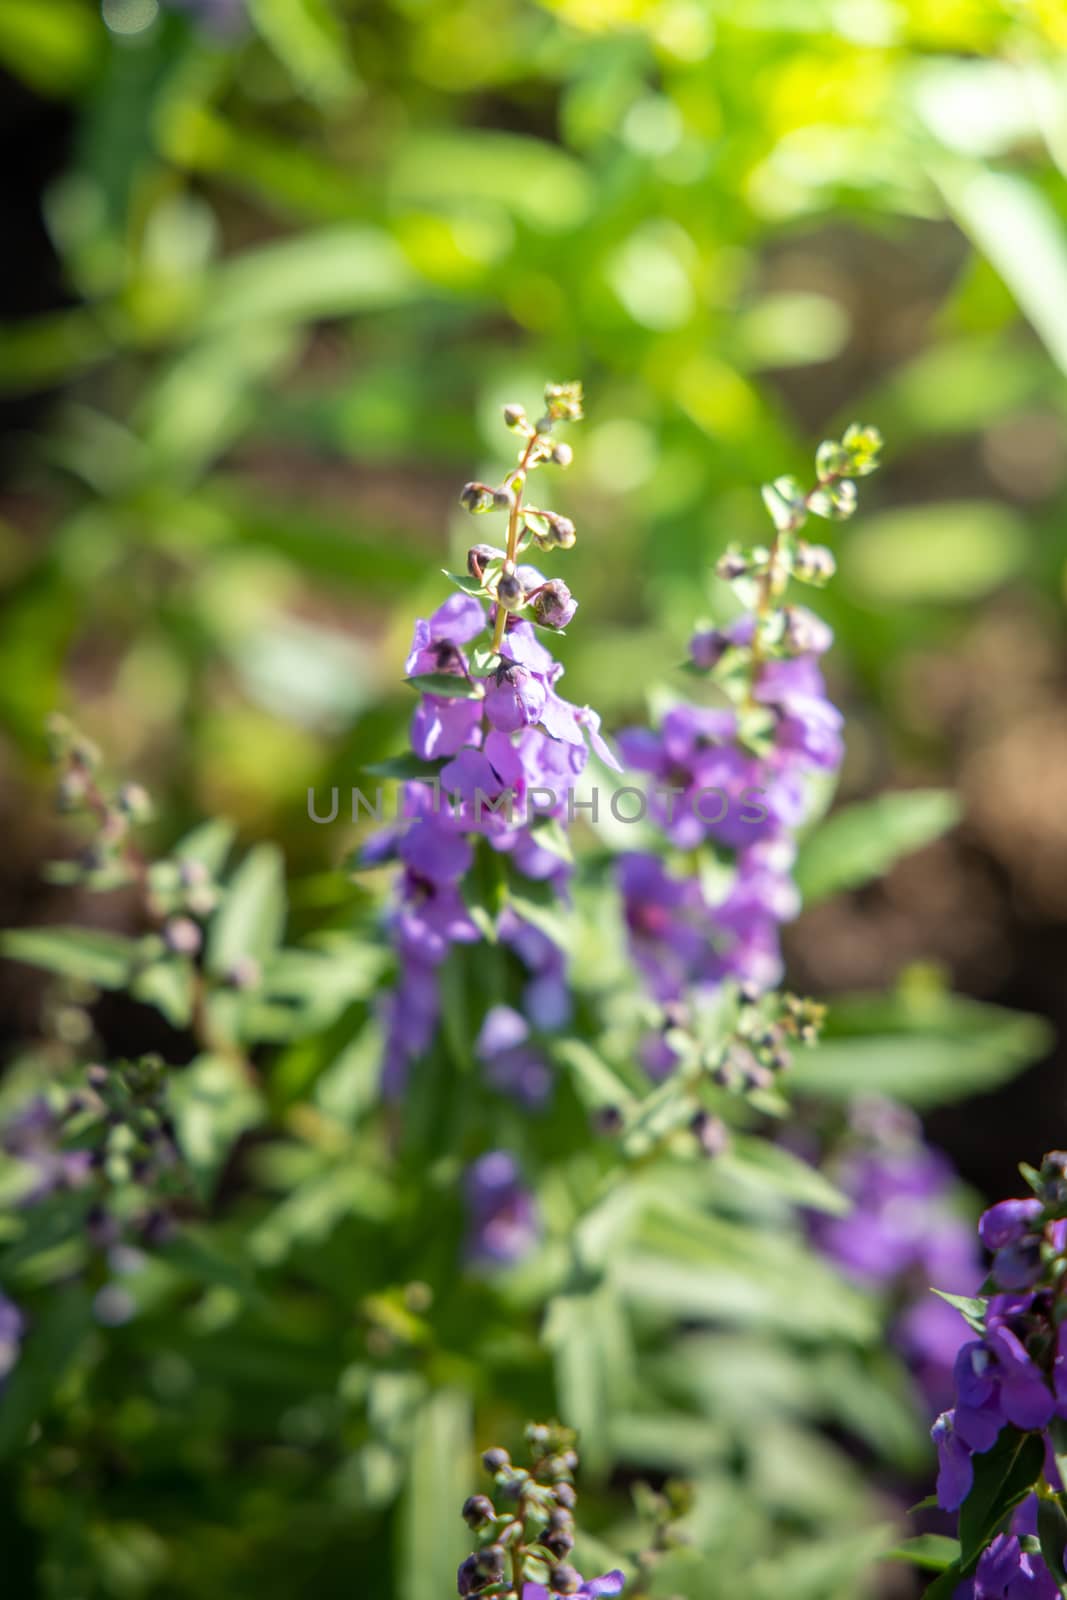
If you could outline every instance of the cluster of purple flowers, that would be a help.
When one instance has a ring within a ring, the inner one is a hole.
[[[578,609],[566,586],[515,559],[531,538],[545,545],[574,543],[573,525],[553,514],[520,507],[524,474],[540,459],[565,461],[560,444],[550,453],[544,440],[554,421],[580,416],[574,385],[546,395],[549,411],[536,427],[508,419],[527,440],[519,469],[500,491],[469,484],[462,498],[470,510],[509,510],[508,549],[473,546],[460,590],[416,626],[405,675],[421,695],[411,721],[412,751],[433,770],[404,783],[401,822],[372,839],[362,856],[366,864],[396,859],[402,868],[390,921],[401,973],[386,1007],[385,1088],[394,1095],[403,1089],[411,1063],[427,1050],[438,1024],[438,971],[453,946],[480,942],[485,929],[466,896],[466,881],[480,849],[506,859],[508,872],[565,903],[571,866],[547,829],[566,821],[569,800],[592,752],[616,771],[619,764],[601,737],[597,713],[567,701],[557,689],[563,670],[536,630],[559,629]],[[505,902],[495,915],[495,937],[518,958],[524,976],[518,1007],[500,1006],[486,1019],[476,1048],[491,1085],[529,1105],[543,1104],[551,1090],[547,1066],[530,1040],[533,1032],[557,1030],[570,1015],[564,953],[548,934]]]
[[[889,1336],[913,1374],[929,1407],[937,1410],[951,1401],[955,1358],[967,1334],[958,1314],[946,1301],[928,1292],[931,1282],[956,1295],[973,1295],[984,1274],[971,1230],[952,1202],[957,1176],[946,1156],[924,1144],[919,1123],[905,1108],[879,1101],[859,1105],[852,1114],[854,1139],[829,1166],[836,1184],[852,1202],[852,1209],[843,1217],[813,1212],[809,1218],[809,1233],[820,1250],[850,1278],[887,1296],[891,1304]]]
[[[967,1312],[976,1336],[961,1344],[954,1365],[955,1404],[939,1416],[932,1430],[939,1457],[937,1496],[943,1510],[957,1510],[967,1500],[975,1481],[975,1458],[993,1449],[1005,1427],[1039,1436],[1045,1444],[1044,1492],[1063,1494],[1064,1486],[1057,1465],[1053,1436],[1067,1418],[1067,1322],[1060,1319],[1060,1289],[1067,1248],[1067,1154],[1056,1152],[1046,1156],[1040,1172],[1023,1169],[1035,1192],[1030,1198],[1005,1200],[986,1211],[979,1222],[979,1237],[991,1257],[986,1298]],[[1016,1514],[1011,1528],[1001,1528],[979,1558],[972,1591],[975,1600],[1053,1599],[1060,1591],[1032,1540],[1033,1497]]]
[[[841,715],[828,701],[817,659],[831,644],[831,631],[809,613],[792,612],[796,626],[782,635],[804,647],[791,656],[758,663],[751,654],[755,618],[747,617],[725,630],[695,635],[691,653],[697,665],[732,654],[749,656],[753,702],[748,707],[704,708],[681,703],[667,711],[657,730],[634,728],[619,734],[619,745],[626,764],[651,778],[650,814],[676,853],[709,849],[728,872],[695,873],[688,859],[674,869],[659,854],[632,852],[620,858],[619,877],[631,955],[653,999],[663,1006],[717,987],[729,979],[765,991],[782,979],[779,928],[799,912],[799,897],[790,873],[796,856],[794,835],[806,812],[808,775],[835,770],[842,756]],[[761,721],[761,738],[757,747],[744,739],[745,724],[752,721],[753,705]],[[649,1039],[646,1062],[657,1061],[663,1052]],[[726,803],[707,803],[712,791]]]
[[[843,757],[842,715],[828,698],[819,662],[832,643],[831,629],[807,608],[782,603],[790,579],[822,585],[835,569],[830,551],[807,545],[796,536],[810,513],[834,519],[852,514],[857,499],[853,478],[875,470],[881,441],[875,429],[852,426],[840,442],[824,442],[816,456],[817,486],[805,495],[793,479],[779,479],[763,491],[776,531],[770,547],[745,554],[732,547],[719,562],[718,575],[733,584],[746,610],[730,625],[698,629],[690,643],[690,667],[711,679],[728,703],[711,709],[681,702],[666,712],[657,729],[631,728],[619,736],[626,765],[648,777],[650,813],[675,861],[647,852],[624,855],[618,871],[632,956],[654,1000],[663,1006],[698,997],[731,979],[760,991],[773,988],[782,978],[779,928],[800,910],[793,877],[796,830],[806,817],[812,776],[835,772]],[[645,1055],[653,1074],[670,1068],[658,1041],[649,1039]]]
[[[600,735],[597,713],[568,703],[555,689],[563,670],[525,619],[509,616],[497,664],[484,679],[484,695],[452,699],[436,692],[423,693],[412,718],[412,746],[420,760],[445,760],[434,780],[407,780],[403,797],[404,822],[373,840],[364,854],[364,861],[399,860],[402,872],[391,922],[392,937],[401,965],[401,977],[389,1007],[385,1084],[392,1094],[403,1089],[409,1064],[429,1046],[438,1020],[437,971],[453,944],[478,943],[484,936],[463,895],[463,881],[472,868],[477,841],[510,858],[514,871],[565,898],[571,867],[560,853],[540,842],[537,829],[546,818],[565,821],[565,801],[586,766],[590,747],[607,765],[618,766]],[[520,958],[528,978],[521,998],[530,1023],[551,1030],[566,1021],[569,1008],[562,951],[538,928],[506,907],[497,924],[497,937]],[[461,683],[470,683],[470,664],[464,647],[484,633],[491,619],[473,595],[457,594],[418,625],[407,665],[408,677],[456,675]],[[529,798],[532,789],[551,790],[556,802],[551,808],[534,807]]]

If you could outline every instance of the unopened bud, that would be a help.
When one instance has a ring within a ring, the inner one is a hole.
[[[526,598],[524,587],[517,574],[504,572],[500,576],[495,587],[495,599],[508,611],[516,612],[524,606]]]
[[[555,443],[552,448],[550,458],[553,463],[562,468],[568,468],[573,462],[573,448],[568,444],[561,441]]]
[[[560,1564],[551,1569],[549,1576],[549,1588],[553,1593],[565,1595],[577,1593],[581,1586],[582,1581],[580,1576],[573,1566],[566,1564]]]
[[[506,404],[503,408],[504,422],[509,429],[518,430],[525,430],[528,426],[526,414],[524,408],[521,404]]]
[[[557,1501],[560,1506],[567,1509],[573,1508],[577,1500],[577,1493],[572,1484],[564,1481],[554,1485],[554,1494]]]
[[[479,1531],[493,1521],[495,1517],[495,1509],[490,1499],[484,1495],[475,1495],[468,1498],[463,1505],[462,1514],[464,1520],[472,1530]]]
[[[198,952],[202,943],[201,930],[191,918],[179,916],[168,919],[163,929],[163,939],[168,949],[175,954],[192,956]]]
[[[479,582],[483,579],[487,564],[496,559],[504,559],[505,552],[499,548],[484,544],[479,544],[470,548],[467,553],[467,569],[469,576],[476,578]]]
[[[210,883],[211,879],[210,871],[204,863],[194,858],[185,858],[179,862],[179,881],[183,888],[196,888]]]
[[[511,503],[511,494],[505,489],[497,488],[475,481],[466,484],[460,493],[460,503],[471,513],[483,513],[496,509],[507,509]]]
[[[721,1119],[701,1109],[692,1118],[690,1128],[702,1150],[709,1158],[714,1158],[722,1154],[729,1142],[728,1130]]]
[[[488,1449],[483,1453],[482,1462],[486,1471],[494,1474],[510,1466],[510,1455],[505,1449],[498,1447],[493,1447]]]
[[[116,797],[119,809],[133,821],[145,821],[151,816],[151,802],[147,791],[142,785],[135,783],[126,783],[121,786]]]
[[[740,551],[728,550],[721,556],[716,564],[716,574],[723,580],[732,582],[746,575],[749,570],[749,561]]]
[[[572,596],[568,586],[561,579],[552,579],[545,583],[535,596],[532,603],[535,616],[544,627],[563,628],[574,618],[578,603]]]

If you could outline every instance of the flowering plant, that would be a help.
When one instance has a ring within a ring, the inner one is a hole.
[[[742,611],[696,629],[687,677],[713,704],[661,697],[650,725],[618,736],[648,812],[634,846],[602,831],[590,775],[620,765],[593,709],[564,698],[551,643],[579,609],[566,584],[532,563],[575,544],[571,518],[527,500],[531,474],[572,460],[559,429],[581,418],[581,388],[550,384],[539,419],[505,408],[519,457],[496,484],[467,484],[464,509],[505,517],[501,544],[474,544],[449,598],[417,622],[404,673],[415,696],[408,750],[377,769],[400,786],[399,815],[324,886],[289,880],[278,848],[259,842],[233,862],[237,830],[217,819],[154,845],[149,798],[138,785],[110,783],[97,750],[65,722],[52,725],[61,807],[88,835],[49,875],[114,924],[26,927],[5,936],[5,954],[53,975],[38,1042],[0,1089],[4,1189],[12,1208],[0,1246],[0,1452],[28,1451],[27,1516],[51,1532],[61,1520],[70,1461],[85,1465],[86,1528],[69,1539],[69,1572],[106,1567],[96,1526],[119,1440],[124,1471],[147,1482],[177,1459],[192,1480],[190,1516],[224,1579],[231,1560],[211,1536],[238,1471],[260,1488],[241,1509],[265,1583],[273,1570],[272,1507],[343,1569],[354,1523],[375,1567],[374,1591],[434,1600],[453,1590],[528,1600],[699,1592],[749,1585],[753,1544],[775,1551],[753,1592],[820,1600],[822,1562],[849,1582],[886,1548],[850,1456],[856,1439],[894,1470],[922,1470],[922,1430],[906,1384],[912,1345],[883,1350],[877,1291],[857,1265],[848,1215],[885,1200],[884,1161],[873,1194],[781,1135],[793,1093],[829,1102],[880,1086],[869,1021],[829,1025],[821,1003],[781,987],[780,929],[819,882],[819,841],[851,829],[847,882],[862,882],[952,818],[907,794],[874,817],[862,803],[819,825],[819,800],[841,759],[842,728],[822,674],[830,630],[790,598],[789,583],[825,583],[833,558],[801,537],[808,517],[847,518],[879,451],[874,429],[855,427],[819,448],[813,488],[780,478],[765,491],[772,539],[718,565]],[[884,1002],[907,1053],[966,1027],[1005,1073],[1028,1051],[998,1012],[941,998],[931,1030],[903,993]],[[494,1496],[467,1496],[464,1515],[482,1542],[465,1551],[451,1511],[484,1426],[515,1428],[530,1413],[566,1419],[531,1428],[529,1469],[489,1451]],[[126,996],[158,1033],[131,1060],[109,1047],[108,1002]],[[913,1278],[930,1260],[879,1214],[871,1222]],[[182,1596],[200,1581],[183,1571],[180,1539],[161,1536],[155,1559]],[[1028,1235],[1004,1244],[999,1270],[1019,1277],[1035,1254]],[[970,1081],[955,1055],[945,1081],[923,1072],[922,1092],[951,1097]],[[573,1519],[576,1437],[590,1491],[588,1524]],[[80,1395],[91,1394],[100,1425],[86,1425]],[[143,1399],[129,1408],[131,1369]]]

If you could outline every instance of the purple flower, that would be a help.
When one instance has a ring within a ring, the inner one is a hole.
[[[1041,1201],[1036,1198],[1002,1201],[987,1210],[980,1219],[978,1227],[979,1236],[983,1245],[989,1250],[994,1251],[1019,1243],[1031,1232],[1043,1209]]]
[[[503,732],[514,732],[538,722],[545,707],[548,692],[543,681],[520,664],[504,663],[490,680],[485,699],[485,713],[492,726]]]
[[[529,1043],[530,1029],[524,1017],[508,1005],[496,1005],[488,1012],[475,1044],[475,1054],[484,1065],[486,1078],[492,1087],[534,1110],[543,1106],[551,1095],[552,1079],[550,1071],[540,1052]]]
[[[946,1511],[957,1510],[970,1492],[973,1482],[973,1469],[970,1449],[956,1431],[954,1411],[941,1413],[931,1429],[931,1436],[937,1448],[939,1464],[937,1483],[938,1504]]]
[[[22,1337],[25,1331],[25,1319],[16,1304],[0,1292],[0,1387],[17,1362],[20,1351]]]
[[[411,731],[412,750],[422,760],[431,760],[456,754],[467,745],[477,745],[481,740],[482,703],[474,699],[446,699],[431,695],[424,695],[412,716]]]
[[[481,1157],[468,1168],[463,1181],[469,1221],[466,1251],[468,1261],[476,1264],[507,1265],[517,1263],[536,1246],[540,1230],[534,1198],[522,1183],[516,1159],[505,1151],[492,1151]]]
[[[420,619],[416,622],[412,645],[404,668],[408,677],[440,673],[463,676],[469,671],[467,660],[461,648],[479,635],[486,628],[486,614],[478,600],[464,593],[456,593],[438,607],[428,620]]]
[[[625,1578],[623,1572],[616,1570],[591,1580],[583,1580],[579,1588],[568,1596],[558,1594],[545,1586],[530,1582],[525,1583],[523,1589],[523,1600],[606,1600],[621,1594],[625,1586]]]
[[[0,1147],[32,1170],[34,1176],[30,1186],[17,1198],[20,1206],[29,1207],[57,1192],[82,1188],[90,1181],[92,1172],[92,1153],[86,1149],[65,1149],[61,1148],[62,1127],[59,1119],[43,1097],[37,1097],[11,1116],[0,1133]]]
[[[974,1600],[1056,1600],[1059,1589],[1041,1558],[1022,1550],[1019,1539],[1015,1534],[1001,1533],[996,1536],[979,1558],[975,1579]]]

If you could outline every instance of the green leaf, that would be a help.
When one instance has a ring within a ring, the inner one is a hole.
[[[0,936],[0,952],[11,960],[41,967],[58,975],[83,981],[103,989],[120,989],[127,984],[140,954],[138,942],[119,934],[75,927],[48,927],[7,931]]]
[[[411,1434],[410,1472],[400,1525],[401,1543],[400,1552],[402,1600],[439,1600],[454,1590],[457,1565],[468,1553],[469,1540],[467,1530],[455,1511],[471,1487],[469,1465],[472,1452],[472,1425],[470,1396],[457,1387],[432,1392],[416,1413]]]
[[[557,945],[567,951],[570,947],[573,933],[571,921],[566,911],[561,908],[556,894],[551,885],[542,881],[526,880],[508,867],[507,900],[514,912],[542,932]]]
[[[309,96],[320,101],[335,100],[351,92],[354,82],[353,73],[347,57],[344,31],[328,0],[247,0],[248,14],[256,28],[271,47],[283,67]]]
[[[1049,1433],[1055,1458],[1057,1469],[1063,1482],[1067,1483],[1063,1473],[1067,1472],[1067,1419],[1055,1416],[1049,1424]]]
[[[551,1045],[551,1055],[572,1074],[576,1090],[584,1105],[592,1111],[611,1105],[623,1111],[634,1105],[634,1097],[629,1088],[610,1066],[583,1040],[576,1038],[556,1038]]]
[[[1003,1082],[1040,1057],[1048,1045],[1049,1031],[1042,1019],[955,997],[932,995],[921,1002],[842,1000],[833,1006],[828,1032],[815,1047],[796,1054],[790,1080],[798,1092],[844,1100],[859,1092],[900,1099],[919,1109],[951,1102]]]
[[[410,687],[421,693],[427,693],[446,698],[480,698],[485,694],[481,682],[455,674],[438,673],[411,676],[404,680]]]
[[[235,825],[225,819],[217,818],[201,824],[188,833],[173,847],[170,854],[177,861],[195,861],[206,867],[213,877],[221,875],[236,835]]]
[[[53,1287],[48,1296],[34,1313],[15,1368],[5,1381],[0,1412],[0,1459],[7,1458],[24,1447],[30,1429],[44,1411],[53,1392],[64,1376],[92,1325],[90,1295],[82,1283]]]
[[[819,1170],[786,1149],[762,1137],[733,1132],[727,1149],[717,1160],[716,1167],[729,1180],[777,1194],[795,1204],[835,1215],[846,1214],[851,1208],[851,1201],[822,1175]]]
[[[223,1166],[240,1135],[260,1122],[263,1115],[263,1103],[260,1095],[250,1082],[241,1064],[228,1057],[203,1055],[197,1058],[186,1068],[172,1072],[167,1081],[167,1098],[174,1121],[178,1146],[193,1173],[202,1196],[209,1199]]]
[[[922,1600],[952,1600],[964,1576],[964,1570],[960,1562],[953,1562],[939,1574],[932,1584],[924,1590]]]
[[[266,244],[232,257],[205,279],[202,306],[195,331],[210,334],[252,322],[305,322],[406,304],[421,286],[403,253],[386,232],[371,226],[341,225]]]
[[[1042,1556],[1056,1584],[1061,1596],[1067,1596],[1067,1573],[1064,1562],[1064,1556],[1067,1549],[1067,1518],[1060,1498],[1053,1499],[1042,1496],[1038,1501],[1038,1532]]]
[[[410,753],[366,765],[362,770],[368,775],[405,781],[423,779],[430,781],[439,775],[448,758],[439,758],[435,760],[424,760]]]
[[[483,593],[484,587],[482,580],[466,574],[457,574],[445,569],[441,569],[444,576],[459,589],[468,594],[478,596]]]
[[[883,512],[866,520],[842,547],[840,563],[841,580],[859,599],[875,605],[966,604],[989,593],[1021,569],[1029,556],[1026,524],[1020,514],[1000,502],[974,501],[941,502]]]
[[[1022,1432],[1006,1425],[991,1450],[974,1454],[974,1484],[959,1513],[959,1530],[962,1569],[965,1573],[973,1570],[983,1549],[995,1535],[1004,1519],[1029,1493],[1042,1474],[1044,1462],[1044,1444],[1039,1434]]]
[[[802,843],[794,876],[806,905],[880,877],[899,859],[931,842],[956,824],[960,815],[959,801],[949,790],[929,789],[886,794],[874,800],[844,807],[825,821]]]
[[[193,988],[191,967],[187,961],[171,959],[154,963],[140,971],[132,981],[130,991],[134,998],[156,1008],[175,1028],[186,1028],[191,1021]]]
[[[223,976],[240,958],[250,956],[263,963],[278,946],[284,928],[286,909],[286,896],[283,859],[280,850],[272,844],[260,844],[250,851],[227,884],[222,901],[211,922],[207,956],[208,971]]]
[[[935,1289],[932,1291],[959,1312],[974,1331],[981,1335],[985,1334],[985,1319],[987,1308],[987,1302],[981,1298],[962,1296]]]
[[[926,1533],[906,1540],[887,1553],[887,1559],[903,1561],[929,1570],[942,1571],[959,1561],[960,1545],[958,1540],[940,1534]]]

